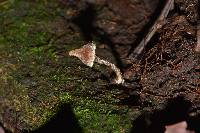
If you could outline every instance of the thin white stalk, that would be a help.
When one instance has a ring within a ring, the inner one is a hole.
[[[97,56],[95,56],[95,62],[97,62],[97,63],[105,65],[109,67],[115,72],[116,76],[115,80],[114,78],[114,83],[116,84],[120,84],[124,83],[124,80],[122,76],[121,72],[119,68],[117,68],[117,66],[105,60],[101,59]]]

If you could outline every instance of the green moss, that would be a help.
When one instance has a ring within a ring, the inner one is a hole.
[[[129,122],[125,123],[123,123],[124,119],[121,119],[127,117],[124,115],[120,116],[120,115],[113,112],[113,111],[117,109],[115,106],[103,103],[93,100],[73,96],[72,94],[66,93],[62,93],[64,94],[60,95],[60,98],[62,102],[73,103],[74,111],[74,112],[78,119],[80,123],[83,128],[84,132],[103,132],[101,133],[108,132],[123,132],[127,131],[128,128],[130,128],[130,124]]]
[[[16,1],[14,0],[2,0],[4,1],[0,1],[0,10],[2,10],[9,9],[11,5],[14,5],[12,4]]]
[[[98,108],[95,109],[95,111],[93,107],[92,109],[87,107],[88,106],[84,107],[78,106],[73,110],[75,110],[75,114],[76,114],[79,120],[80,124],[84,127],[84,131],[87,132],[106,132],[119,131],[120,126],[118,125],[120,122],[120,116],[115,114],[109,114],[109,112],[107,113],[100,112],[97,110]],[[95,105],[99,103],[93,103]],[[98,105],[101,106],[102,109],[102,105]],[[124,125],[120,125],[122,126]],[[124,127],[120,127],[122,128]]]
[[[72,106],[82,128],[83,127],[85,132],[123,132],[130,127],[130,121],[127,113],[122,111],[129,109],[126,107],[121,108],[117,106],[112,94],[102,85],[108,83],[101,79],[94,81],[99,77],[94,75],[100,75],[101,71],[94,71],[101,68],[97,64],[94,69],[85,66],[77,59],[68,57],[66,53],[68,51],[78,47],[83,44],[83,38],[78,34],[66,29],[66,32],[57,34],[57,29],[51,28],[52,27],[63,29],[59,24],[52,26],[52,22],[62,18],[58,17],[58,13],[63,11],[58,6],[57,0],[29,2],[24,0],[17,0],[12,2],[0,12],[0,94],[1,98],[0,105],[0,121],[6,121],[8,113],[11,120],[17,118],[19,119],[19,123],[4,123],[11,129],[14,128],[32,130],[39,127],[48,121],[56,112],[61,103],[70,103]],[[102,87],[102,95],[94,95],[97,91],[98,87]],[[8,107],[12,112],[5,112]],[[64,36],[60,38],[60,34],[64,34]],[[116,113],[120,111],[124,113]]]
[[[60,101],[63,103],[68,103],[72,102],[72,97],[68,92],[64,92],[60,94],[59,95]]]

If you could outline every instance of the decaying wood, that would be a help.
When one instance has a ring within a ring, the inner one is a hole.
[[[199,20],[197,27],[197,44],[195,50],[196,52],[200,52],[200,22]]]

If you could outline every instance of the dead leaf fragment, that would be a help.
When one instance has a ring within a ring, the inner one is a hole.
[[[187,124],[186,121],[184,121],[170,125],[165,126],[166,129],[164,133],[196,133],[194,131],[190,131],[185,128],[187,128]]]

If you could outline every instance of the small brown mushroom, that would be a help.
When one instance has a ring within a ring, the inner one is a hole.
[[[100,64],[103,64],[110,67],[115,73],[116,74],[116,78],[114,79],[114,83],[116,84],[120,84],[124,82],[124,78],[123,80],[122,75],[119,68],[115,67],[117,66],[105,60],[101,59],[95,55],[95,53],[96,45],[93,43],[89,43],[87,44],[82,47],[78,49],[73,50],[69,52],[69,55],[72,56],[78,57],[84,64],[90,67],[92,67],[95,61],[96,62]]]
[[[90,67],[92,67],[94,63],[95,57],[95,53],[96,45],[92,43],[91,44],[87,44],[82,47],[78,49],[73,50],[69,52],[69,55],[72,56],[78,57],[84,64]]]

